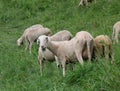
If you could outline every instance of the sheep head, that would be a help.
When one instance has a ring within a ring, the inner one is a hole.
[[[23,42],[20,37],[17,41],[17,45],[20,46],[24,43]]]
[[[37,42],[39,45],[40,48],[41,46],[42,51],[45,51],[47,47],[47,44],[50,39],[48,36],[44,35],[40,36],[39,35]]]

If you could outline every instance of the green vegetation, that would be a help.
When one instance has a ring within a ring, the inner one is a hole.
[[[76,32],[82,30],[86,30],[91,33],[94,37],[101,34],[106,34],[111,37],[113,24],[120,20],[120,0],[97,0],[96,5],[94,2],[86,7],[78,7],[79,0],[0,0],[0,91],[119,91],[120,89],[120,44],[113,45],[114,51],[115,64],[111,66],[110,62],[105,60],[104,58],[99,60],[98,62],[93,62],[90,64],[86,61],[83,67],[79,64],[75,64],[75,68],[73,71],[67,70],[65,79],[62,76],[62,70],[56,68],[55,62],[51,63],[47,62],[44,66],[44,72],[42,78],[40,75],[38,61],[37,57],[38,51],[38,46],[35,44],[33,45],[32,54],[29,54],[29,52],[24,50],[25,49],[25,45],[20,48],[17,47],[16,41],[21,35],[26,28],[34,24],[41,24],[51,29],[55,33],[60,30],[66,29],[70,31],[74,36]]]

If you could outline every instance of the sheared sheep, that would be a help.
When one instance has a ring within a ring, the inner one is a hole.
[[[43,69],[42,65],[43,67],[42,62],[47,61],[54,61],[55,59],[55,58],[54,54],[50,51],[49,50],[49,49],[44,50],[46,51],[42,51],[41,46],[39,46],[38,55],[38,59],[40,66],[40,71],[42,76],[42,69]],[[70,40],[72,37],[72,35],[69,31],[65,30],[61,30],[63,31],[59,31],[59,32],[55,34],[50,37],[51,41],[57,41]],[[58,63],[57,59],[56,57],[56,63],[58,67],[59,65],[59,61]],[[39,39],[38,37],[37,43],[39,44]]]
[[[112,43],[111,39],[106,35],[100,35],[98,36],[94,39],[94,42],[96,46],[95,47],[95,51],[94,49],[95,53],[96,58],[97,57],[101,56],[105,56],[106,60],[108,60],[110,58],[112,64],[114,61],[113,50]]]
[[[81,0],[79,4],[79,6],[82,5],[83,6],[87,6],[89,2],[90,3],[94,0]],[[95,1],[96,3],[96,0]]]
[[[37,40],[37,38],[41,35],[50,35],[51,33],[50,29],[46,28],[45,28],[41,25],[39,24],[35,24],[37,25],[34,25],[26,29],[22,35],[17,41],[18,46],[21,46],[22,45],[24,40],[26,40],[26,51],[28,48],[30,53],[31,53],[31,49],[33,42]]]
[[[119,43],[117,42],[119,42],[119,38],[120,28],[120,21],[119,21],[115,23],[113,27],[113,32],[112,36],[113,42]]]
[[[80,64],[84,65],[83,64],[82,51],[86,48],[88,49],[89,61],[91,60],[91,55],[92,57],[91,53],[93,48],[93,38],[90,33],[89,33],[85,31],[80,31],[82,32],[78,32],[75,37],[68,41],[58,41],[60,42],[55,41],[51,41],[50,37],[44,35],[39,37],[40,45],[43,51],[44,51],[45,48],[47,48],[56,56],[59,61],[60,62],[61,62],[63,70],[63,77],[65,77],[65,68],[66,62],[75,62],[75,60],[78,60]]]

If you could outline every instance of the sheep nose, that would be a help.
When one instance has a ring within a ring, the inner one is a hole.
[[[41,46],[41,47],[44,52],[46,48],[43,46]]]

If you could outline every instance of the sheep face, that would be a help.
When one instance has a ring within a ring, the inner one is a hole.
[[[45,51],[47,47],[47,43],[49,38],[48,36],[43,35],[39,37],[37,41],[37,43],[39,43],[40,48],[41,46],[42,51]]]

